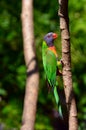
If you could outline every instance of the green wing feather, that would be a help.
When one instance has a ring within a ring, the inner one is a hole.
[[[44,68],[46,75],[47,78],[49,83],[52,87],[56,86],[56,76],[57,64],[56,57],[52,51],[48,49],[48,48],[45,42],[43,42],[42,51],[43,62]]]

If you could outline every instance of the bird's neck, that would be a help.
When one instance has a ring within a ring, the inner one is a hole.
[[[57,54],[55,46],[54,45],[49,47],[48,46],[48,50],[50,50],[54,53],[57,58],[58,56],[58,54]]]

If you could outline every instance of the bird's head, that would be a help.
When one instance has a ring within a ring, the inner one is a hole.
[[[56,39],[58,35],[56,33],[50,32],[51,33],[47,33],[44,37],[44,39],[49,47],[53,46],[53,43],[55,39]]]

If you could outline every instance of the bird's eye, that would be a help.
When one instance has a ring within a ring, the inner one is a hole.
[[[50,35],[48,35],[48,38],[50,38]]]

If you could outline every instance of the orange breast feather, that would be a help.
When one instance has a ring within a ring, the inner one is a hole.
[[[56,56],[57,57],[58,57],[55,46],[51,46],[53,47],[49,47],[48,50],[51,50]]]

